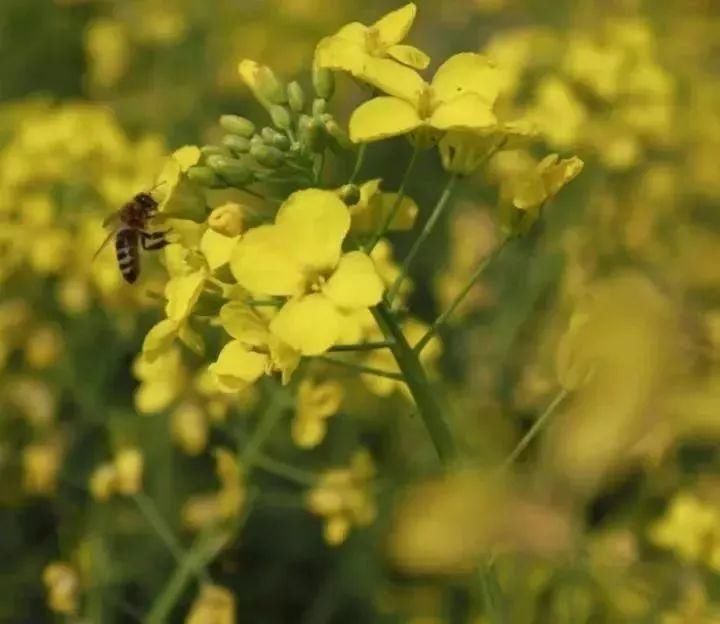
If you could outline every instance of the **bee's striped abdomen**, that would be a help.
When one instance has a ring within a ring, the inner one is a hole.
[[[140,270],[138,240],[139,237],[138,232],[130,228],[122,228],[117,232],[115,241],[116,255],[119,267],[123,277],[128,283],[133,283],[137,280]]]

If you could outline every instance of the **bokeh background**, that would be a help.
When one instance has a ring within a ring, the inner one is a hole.
[[[586,169],[547,209],[534,231],[504,248],[445,330],[426,362],[452,406],[451,424],[473,469],[433,482],[434,453],[404,393],[394,386],[342,378],[344,398],[322,445],[309,452],[293,445],[288,416],[268,442],[265,470],[255,468],[243,496],[253,497],[237,535],[207,562],[210,577],[234,596],[238,621],[275,623],[604,622],[720,622],[720,137],[720,5],[713,0],[422,0],[411,39],[437,62],[459,50],[485,51],[497,61],[507,79],[503,107],[532,116],[541,133],[539,145],[493,160],[487,171],[464,182],[452,211],[414,268],[409,307],[418,322],[430,323],[498,242],[498,180],[537,153],[577,154]],[[282,77],[307,82],[315,43],[348,21],[371,23],[398,3],[306,0],[2,0],[0,15],[0,622],[139,622],[180,566],[151,519],[155,513],[183,548],[204,523],[200,495],[217,488],[214,453],[247,438],[267,408],[292,410],[295,402],[270,386],[238,396],[219,395],[203,383],[203,360],[186,352],[156,372],[133,365],[147,329],[161,317],[162,266],[151,260],[140,287],[124,286],[111,257],[90,261],[103,235],[101,221],[137,191],[149,188],[173,148],[217,140],[219,114],[263,115],[237,76],[237,61],[249,57],[271,66]],[[356,530],[340,545],[329,545],[306,493],[333,466],[351,466],[360,507],[377,506],[377,520]],[[131,448],[144,457],[143,496],[103,498],[101,467]],[[397,188],[411,149],[398,139],[372,151],[362,175],[383,177],[386,188]],[[408,189],[425,214],[446,179],[435,154],[426,153]],[[560,392],[563,400],[509,472],[498,467]],[[178,591],[168,621],[183,622],[199,592],[194,579]],[[340,80],[333,108],[344,120],[362,92]],[[395,257],[401,257],[414,235],[394,236]],[[361,446],[373,455],[374,474],[363,467]],[[194,623],[230,622],[205,615]]]

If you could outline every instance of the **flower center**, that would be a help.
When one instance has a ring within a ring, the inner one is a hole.
[[[371,56],[380,57],[384,56],[385,49],[381,42],[379,32],[375,27],[371,27],[366,30],[365,37],[366,50]]]

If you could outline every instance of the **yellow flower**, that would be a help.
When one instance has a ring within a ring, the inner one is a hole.
[[[366,451],[362,450],[354,454],[349,467],[327,470],[321,477],[319,483],[307,494],[307,505],[311,512],[325,518],[324,534],[325,540],[331,545],[339,545],[346,539],[353,525],[358,526],[367,526],[375,520],[376,510],[370,487],[375,471],[371,457]]]
[[[334,381],[329,381],[317,383],[309,379],[303,379],[298,388],[296,408],[296,414],[292,424],[292,436],[295,443],[302,448],[312,448],[318,445],[323,439],[327,430],[327,419],[337,413],[342,402],[344,393],[342,385]]]
[[[125,495],[130,495],[138,493],[142,488],[142,481],[144,460],[141,452],[136,448],[124,448],[117,453],[114,460],[114,464],[116,472],[116,486],[118,493]]]
[[[96,468],[90,476],[89,485],[89,489],[91,494],[94,499],[100,502],[104,502],[110,499],[116,490],[117,484],[117,471],[114,463],[107,462],[102,464]]]
[[[544,158],[528,176],[517,185],[513,199],[513,205],[520,210],[529,211],[539,207],[549,200],[556,196],[559,191],[581,173],[584,166],[583,161],[577,157],[560,160],[558,154],[550,154]]]
[[[487,57],[473,53],[461,53],[451,57],[439,68],[430,84],[424,83],[391,95],[374,98],[359,106],[352,114],[349,125],[350,138],[355,142],[364,143],[424,130],[423,134],[432,138],[450,130],[464,130],[479,133],[488,133],[497,129],[498,123],[493,108],[500,92],[501,80],[499,71]],[[421,143],[427,143],[421,135]]]
[[[230,238],[238,236],[243,233],[245,217],[243,209],[239,204],[232,202],[227,202],[213,209],[208,218],[208,225],[211,230]]]
[[[339,338],[345,313],[375,305],[380,301],[384,287],[371,258],[359,251],[342,254],[342,244],[350,226],[350,212],[334,192],[315,189],[295,192],[281,207],[273,225],[265,225],[248,231],[238,243],[230,262],[231,270],[240,285],[254,295],[267,296],[287,296],[292,297],[270,321],[270,332],[302,355],[317,355],[329,349]]]
[[[178,346],[172,346],[157,355],[152,359],[142,354],[136,359],[133,365],[133,373],[142,382],[135,395],[135,405],[140,413],[155,413],[166,409],[183,391],[186,378],[186,373],[182,363],[180,352]]]
[[[218,585],[206,584],[201,586],[199,595],[192,604],[189,614],[185,620],[185,624],[235,624],[236,620],[236,610],[234,597],[230,591]]]
[[[46,566],[43,572],[43,582],[46,588],[48,595],[48,605],[53,612],[71,615],[77,612],[79,599],[80,585],[80,581],[77,572],[69,564],[62,562],[52,562]]]
[[[29,444],[23,451],[23,487],[29,494],[46,495],[52,495],[55,491],[62,457],[60,443],[54,440]]]
[[[29,366],[38,369],[44,369],[55,364],[62,354],[64,347],[62,334],[58,327],[51,325],[44,325],[35,329],[29,336],[25,345],[25,357]]]
[[[717,541],[720,536],[720,510],[716,507],[703,502],[691,493],[680,493],[674,497],[668,509],[661,519],[650,528],[650,538],[656,545],[673,551],[682,559],[689,562],[704,562],[716,570],[720,570],[720,546]]]
[[[374,234],[384,222],[393,208],[398,197],[397,193],[387,193],[380,191],[381,179],[377,178],[366,182],[360,186],[360,200],[349,208],[351,219],[351,232],[361,234]],[[408,230],[412,228],[418,213],[418,208],[413,199],[407,196],[403,196],[395,216],[388,226],[388,230]]]
[[[198,455],[204,450],[207,444],[208,436],[208,422],[204,411],[197,403],[191,402],[185,402],[178,406],[173,412],[171,416],[171,433],[173,438],[178,444],[184,452],[190,455]]]
[[[321,40],[316,49],[314,62],[317,67],[348,72],[355,77],[387,93],[398,96],[408,90],[415,90],[422,87],[422,80],[417,73],[410,68],[421,70],[427,67],[430,59],[425,53],[415,47],[399,44],[405,38],[413,24],[417,10],[415,4],[411,3],[386,15],[370,26],[355,22],[346,25],[335,34]]]
[[[165,289],[165,295],[167,302],[165,311],[168,319],[179,323],[188,317],[203,291],[207,277],[207,272],[205,267],[190,273],[173,277],[167,282]]]
[[[173,153],[166,163],[157,180],[154,193],[159,199],[158,213],[166,217],[180,219],[185,219],[197,222],[203,222],[207,215],[205,197],[202,189],[187,178],[186,172],[200,161],[200,150],[195,146],[184,146]]]
[[[267,108],[273,105],[277,105],[285,103],[286,99],[286,91],[270,67],[258,63],[248,59],[243,59],[238,66],[238,72],[242,80],[245,84],[252,92],[254,96],[261,104]]]

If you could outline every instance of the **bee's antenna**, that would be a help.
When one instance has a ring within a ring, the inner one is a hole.
[[[166,184],[166,180],[162,180],[149,189],[148,193],[150,193],[161,186],[165,184]]]

